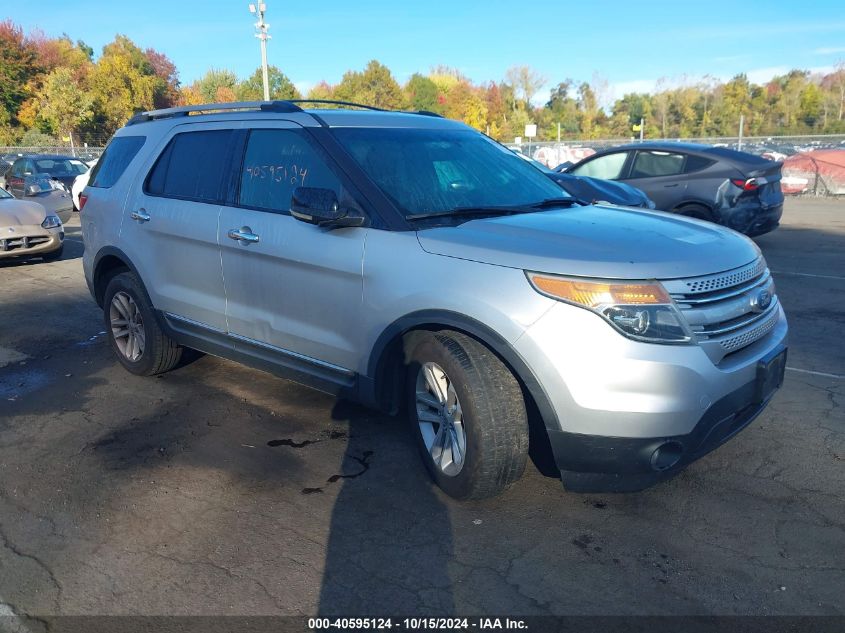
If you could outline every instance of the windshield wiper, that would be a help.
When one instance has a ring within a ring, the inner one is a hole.
[[[558,198],[552,198],[546,199],[534,204],[530,205],[530,207],[535,209],[555,207],[556,206],[571,206],[577,203],[577,200],[573,197],[560,197]]]
[[[453,209],[424,213],[412,214],[405,216],[405,220],[414,220],[438,217],[458,216],[469,215],[504,215],[527,212],[527,208],[513,207],[491,206],[481,206],[477,207],[458,207]]]

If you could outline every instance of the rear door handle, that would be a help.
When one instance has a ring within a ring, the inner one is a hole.
[[[249,227],[245,226],[238,229],[230,229],[227,234],[229,238],[244,243],[256,243],[260,241],[259,235],[253,233]]]
[[[141,223],[147,222],[151,220],[151,216],[143,209],[139,209],[138,211],[134,211],[130,213],[130,218],[137,221]]]
[[[673,183],[675,184],[670,184],[664,185],[664,188],[672,188],[680,186],[677,184],[679,183]]]

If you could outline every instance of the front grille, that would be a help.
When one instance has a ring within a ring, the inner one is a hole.
[[[728,354],[737,352],[765,336],[776,326],[779,316],[779,305],[773,281],[764,259],[760,258],[750,264],[727,272],[689,279],[670,280],[663,283],[680,309],[699,344],[706,344],[716,362]],[[766,291],[770,298],[770,305],[760,305],[761,295]]]
[[[24,250],[36,247],[49,241],[51,238],[44,236],[35,236],[31,237],[27,236],[22,237],[6,238],[0,239],[0,252],[6,252],[18,250]]]

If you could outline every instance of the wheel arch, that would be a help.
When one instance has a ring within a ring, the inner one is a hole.
[[[396,413],[401,407],[401,392],[406,362],[405,356],[419,333],[447,330],[453,330],[472,337],[484,345],[499,357],[516,377],[525,394],[534,404],[547,428],[559,428],[557,416],[550,399],[534,373],[514,348],[497,332],[478,320],[456,312],[441,310],[424,310],[408,314],[397,319],[384,329],[373,346],[368,362],[366,376],[361,382],[362,400],[390,413]]]
[[[122,272],[128,271],[132,272],[141,279],[135,266],[124,252],[115,247],[105,247],[96,254],[93,269],[92,290],[98,306],[103,307],[105,291],[111,278]]]

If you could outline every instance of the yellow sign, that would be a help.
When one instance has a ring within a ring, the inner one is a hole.
[[[70,142],[70,140],[71,140],[69,136],[63,136],[62,139],[63,142]]]
[[[632,130],[635,132],[637,132],[641,131],[642,127],[642,125],[640,124],[636,124],[632,126]]]

